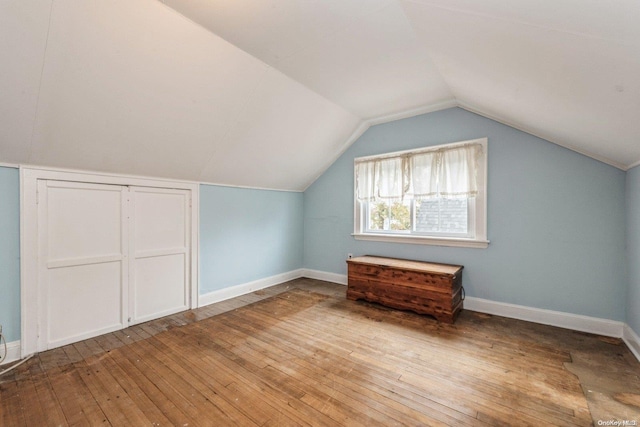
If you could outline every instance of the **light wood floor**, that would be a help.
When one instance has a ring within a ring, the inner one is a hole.
[[[598,420],[640,420],[640,365],[622,342],[617,340],[463,310],[455,325],[441,324],[428,317],[345,299],[345,287],[308,279],[300,279],[268,289],[43,353],[0,378],[0,426],[93,425],[146,426],[341,425],[368,426],[414,425],[598,425]]]

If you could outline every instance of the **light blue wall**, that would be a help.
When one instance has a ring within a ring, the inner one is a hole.
[[[619,170],[498,123],[459,109],[452,109],[372,127],[303,194],[202,185],[200,213],[200,264],[201,294],[304,267],[344,274],[346,253],[374,254],[461,264],[465,265],[464,282],[468,295],[529,306],[626,321],[636,332],[640,332],[640,243],[640,167],[626,173]],[[355,241],[351,236],[353,229],[353,157],[477,138],[489,137],[489,163],[488,232],[491,243],[488,249],[470,249]],[[17,169],[0,167],[0,320],[8,341],[20,340],[19,207],[19,174]],[[628,250],[625,254],[625,229]],[[625,190],[626,194],[626,230],[625,225]],[[625,274],[628,259],[628,280]]]
[[[627,225],[627,262],[629,279],[629,283],[626,304],[626,322],[636,333],[640,333],[640,167],[635,167],[627,172],[626,179],[626,193],[627,209],[626,213]]]
[[[20,210],[19,195],[19,170],[12,168],[0,167],[0,323],[3,327],[3,333],[8,343],[20,339],[20,232],[19,214]]]
[[[245,283],[301,268],[303,259],[303,193],[247,189],[206,185],[200,185],[200,295],[227,287]]]
[[[627,277],[625,271],[625,172],[491,120],[460,109],[454,108],[372,127],[361,137],[305,192],[305,232],[304,267],[346,275],[346,253],[358,255],[369,254],[465,265],[463,281],[467,295],[507,303],[624,321]],[[350,235],[353,231],[353,158],[363,156],[472,139],[488,137],[488,237],[491,242],[488,249],[474,249],[357,241]]]

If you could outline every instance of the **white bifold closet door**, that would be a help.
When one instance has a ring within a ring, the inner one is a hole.
[[[187,309],[189,292],[189,191],[43,180],[38,182],[39,318],[38,351],[45,350],[124,328],[130,325]]]
[[[130,225],[130,300],[129,306],[130,324],[135,324],[185,310],[189,307],[189,250],[190,246],[189,219],[189,191],[141,187],[131,187],[129,192],[131,212]]]

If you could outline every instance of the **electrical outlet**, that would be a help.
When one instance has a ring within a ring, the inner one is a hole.
[[[347,257],[348,259],[352,259],[353,258],[353,254],[352,253],[348,253]]]

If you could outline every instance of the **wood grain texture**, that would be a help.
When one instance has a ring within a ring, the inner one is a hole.
[[[386,266],[404,270],[420,272],[429,272],[433,274],[454,275],[460,270],[461,266],[448,264],[423,262],[424,261],[416,261],[401,259],[374,256],[366,255],[368,256],[355,257],[348,260],[348,262],[363,264],[367,264],[375,266]]]
[[[347,260],[348,268],[348,281],[347,298],[353,300],[361,299],[391,307],[406,310],[410,310],[420,314],[428,314],[443,322],[453,323],[463,308],[462,266],[403,260],[399,259],[370,256],[363,256]]]
[[[441,323],[423,315],[345,299],[345,287],[309,279],[300,279],[219,304],[178,314],[42,353],[0,379],[0,426],[116,425],[263,426],[353,426],[536,425],[588,426],[609,419],[640,420],[640,367],[622,341],[464,310],[455,325]]]

